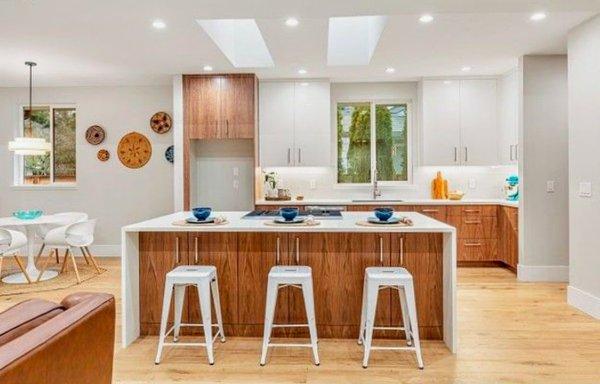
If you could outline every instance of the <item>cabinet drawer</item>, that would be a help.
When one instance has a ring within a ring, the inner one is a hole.
[[[442,205],[418,205],[414,207],[414,211],[418,212],[422,214],[443,222],[446,222],[447,216],[447,207]]]
[[[457,206],[448,206],[448,215],[459,216],[497,216],[497,205],[459,205]]]
[[[497,260],[497,247],[498,249],[497,239],[458,239],[458,261],[492,261]]]
[[[457,228],[457,235],[459,239],[470,239],[468,238],[485,239],[496,238],[497,232],[497,216],[448,216],[447,223]]]

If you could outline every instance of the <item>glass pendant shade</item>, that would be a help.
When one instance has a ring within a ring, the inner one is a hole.
[[[42,138],[18,137],[8,143],[9,151],[16,152],[14,153],[18,155],[43,155],[51,150],[51,146],[49,142]]]

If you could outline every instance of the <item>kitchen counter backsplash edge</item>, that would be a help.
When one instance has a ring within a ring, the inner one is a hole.
[[[255,205],[276,205],[274,206],[289,205],[293,206],[296,205],[337,205],[341,206],[354,205],[500,205],[519,208],[519,201],[510,201],[502,199],[474,199],[452,200],[420,199],[404,199],[401,201],[392,201],[383,199],[379,201],[356,201],[340,199],[312,199],[281,201],[275,201],[260,199],[255,201]]]

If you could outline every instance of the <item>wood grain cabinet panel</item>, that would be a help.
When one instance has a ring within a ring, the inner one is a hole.
[[[237,241],[237,233],[203,233],[195,232],[189,234],[188,251],[190,265],[211,265],[216,267],[219,287],[219,292],[223,322],[226,326],[226,332],[231,329],[232,325],[238,323],[238,294]],[[197,290],[192,287],[187,288],[187,300],[189,311],[189,318],[192,323],[199,323],[201,318]],[[213,323],[217,321],[213,308]],[[201,333],[201,327],[196,330]]]
[[[449,205],[447,208],[447,214],[450,216],[497,216],[497,205]]]
[[[221,138],[220,128],[221,112],[220,86],[221,82],[220,77],[213,76],[193,75],[185,75],[183,81],[184,107],[184,123],[187,130],[188,137],[194,139]]]
[[[156,334],[159,328],[161,319],[164,290],[167,273],[179,265],[184,265],[188,263],[187,233],[159,232],[142,232],[139,236],[140,251],[139,256],[140,308],[141,335]],[[188,312],[184,307],[183,321],[188,322]],[[172,305],[168,323],[172,323],[173,315]]]
[[[458,261],[495,261],[499,259],[500,255],[499,256],[498,239],[458,239]]]
[[[518,264],[518,209],[516,208],[503,206],[498,209],[498,244],[499,259],[509,266],[515,272]]]
[[[371,266],[390,266],[390,253],[389,234],[329,233],[292,233],[289,238],[290,263],[304,265],[312,267],[315,303],[316,321],[320,337],[358,337],[362,300],[362,294],[365,268]],[[304,304],[300,291],[290,291],[290,323],[306,323]],[[390,321],[389,292],[381,291],[379,297],[376,324],[388,325]]]
[[[412,274],[418,315],[420,337],[424,339],[443,339],[443,234],[414,234],[408,233],[406,234],[391,234],[391,265],[404,267]],[[392,324],[402,324],[399,299],[395,293],[391,298],[392,318]]]
[[[363,211],[372,212],[375,208],[382,207],[390,207],[394,209],[394,211],[400,212],[413,211],[413,206],[409,205],[398,205],[383,204],[379,205],[348,205],[347,208],[348,211]]]
[[[254,75],[228,75],[220,77],[221,119],[221,137],[226,138],[253,139],[254,135],[255,119],[256,79]]]
[[[417,205],[413,206],[413,210],[427,216],[442,222],[446,222],[447,218],[447,207],[442,205]]]
[[[238,304],[239,312],[238,316],[239,324],[236,334],[243,336],[254,336],[259,337],[263,335],[268,275],[271,268],[276,265],[284,265],[289,263],[288,252],[288,233],[270,233],[252,232],[250,233],[240,233],[238,239]],[[280,289],[278,296],[274,323],[281,324],[289,323],[289,310],[288,289]],[[277,328],[273,331],[275,336],[285,335],[285,328]]]
[[[475,238],[488,239],[497,237],[497,216],[472,216],[464,215],[462,216],[448,216],[447,223],[457,228],[457,237],[460,239],[473,239]]]

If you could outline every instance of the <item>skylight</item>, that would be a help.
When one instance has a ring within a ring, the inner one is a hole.
[[[369,64],[387,20],[387,16],[357,16],[353,17],[333,17],[329,18],[328,44],[328,65],[335,66],[365,65]]]
[[[254,19],[205,19],[196,21],[211,38],[236,69],[237,68],[273,67],[274,63],[272,58],[261,33]]]

